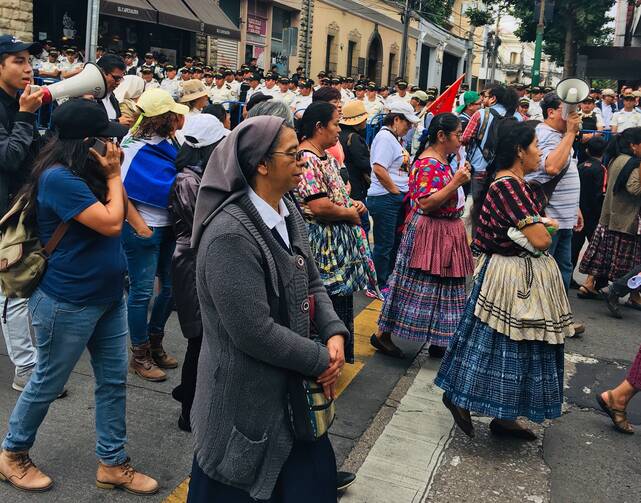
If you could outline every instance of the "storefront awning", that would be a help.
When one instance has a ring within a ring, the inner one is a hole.
[[[203,32],[203,23],[193,15],[184,3],[179,0],[148,0],[151,5],[158,11],[158,24],[194,32]]]
[[[204,25],[204,32],[209,35],[230,39],[240,40],[240,31],[217,4],[212,0],[183,0],[187,5]]]
[[[102,0],[100,3],[100,13],[102,14],[139,21],[154,23],[158,23],[158,12],[145,0]]]

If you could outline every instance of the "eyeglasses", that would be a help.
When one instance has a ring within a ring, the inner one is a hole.
[[[298,162],[298,161],[302,160],[304,152],[303,151],[289,152],[277,151],[270,154],[275,155],[284,155],[293,158],[294,160]]]
[[[116,75],[112,74],[108,74],[115,80],[113,81],[118,82],[124,78],[124,76]]]

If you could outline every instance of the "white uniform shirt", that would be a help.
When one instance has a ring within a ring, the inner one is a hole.
[[[65,72],[84,67],[84,63],[80,62],[81,61],[76,61],[72,63],[68,61],[68,59],[64,58],[66,59],[59,64],[59,68],[61,72]],[[61,78],[65,78],[62,75],[61,76]]]
[[[297,112],[300,116],[312,102],[313,98],[311,94],[306,96],[299,95],[295,97],[291,104],[291,108],[296,115]]]
[[[384,112],[386,105],[384,101],[378,94],[372,102],[367,95],[362,99],[369,117],[369,119],[379,114]]]
[[[225,82],[219,89],[215,84],[210,88],[209,93],[210,99],[212,103],[221,103],[235,100],[232,89],[230,85]]]
[[[612,128],[616,126],[617,133],[621,133],[626,129],[634,127],[641,127],[641,113],[635,110],[628,112],[624,110],[621,110],[613,114],[610,124]]]

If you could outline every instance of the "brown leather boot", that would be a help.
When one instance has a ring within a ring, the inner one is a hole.
[[[0,480],[6,481],[14,487],[21,490],[32,492],[41,492],[49,490],[53,484],[53,480],[35,466],[29,456],[28,451],[15,452],[4,450],[0,453]]]
[[[164,334],[154,334],[150,333],[149,335],[151,347],[151,355],[157,366],[163,369],[171,369],[179,367],[177,359],[167,354],[162,345],[162,341],[164,337]]]
[[[110,466],[99,462],[96,477],[96,487],[104,489],[109,489],[120,488],[134,494],[143,495],[155,494],[159,490],[158,482],[154,479],[146,475],[136,471],[130,464],[130,460],[129,459],[120,465]]]
[[[143,379],[154,382],[157,382],[166,380],[167,376],[164,371],[156,366],[151,356],[150,349],[150,343],[148,342],[141,345],[131,347],[132,355],[130,362],[130,369],[136,374]]]

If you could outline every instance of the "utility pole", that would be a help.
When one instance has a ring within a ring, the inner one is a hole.
[[[498,57],[498,49],[501,43],[499,35],[500,22],[501,14],[500,6],[499,4],[497,15],[496,25],[494,39],[493,37],[492,56],[491,79],[492,84],[496,81],[495,76]]]
[[[404,25],[402,41],[401,50],[401,55],[400,68],[399,73],[401,78],[406,79],[406,59],[409,27],[411,18],[410,0],[405,0],[405,5],[403,17]]]
[[[96,51],[98,35],[98,20],[99,16],[100,0],[88,0],[87,13],[85,52],[85,61],[95,62],[96,58]]]
[[[540,7],[539,19],[536,32],[536,37],[534,59],[532,70],[531,86],[538,86],[540,82],[540,74],[542,50],[543,37],[545,22],[545,6],[546,0],[541,0]]]

